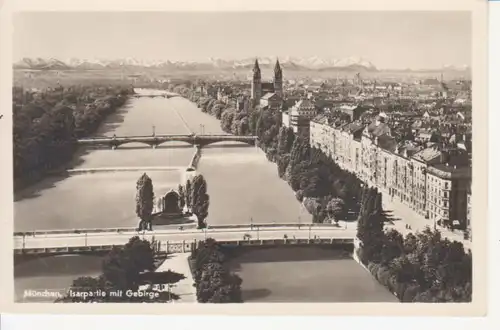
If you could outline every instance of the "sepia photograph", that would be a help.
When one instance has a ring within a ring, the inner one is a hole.
[[[472,54],[473,44],[472,13],[468,11],[366,11],[231,11],[167,12],[137,11],[19,12],[12,15],[13,290],[13,303],[168,303],[176,304],[259,303],[472,303],[476,284],[473,280],[473,239],[485,234],[472,231],[473,95]]]

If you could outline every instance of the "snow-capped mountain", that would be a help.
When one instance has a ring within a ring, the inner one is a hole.
[[[38,58],[34,59],[25,58],[15,63],[13,68],[24,69],[79,69],[86,70],[110,68],[124,68],[128,67],[135,68],[172,68],[195,69],[243,69],[252,68],[255,62],[255,57],[231,60],[216,58],[211,58],[201,61],[180,61],[158,60],[143,60],[132,58],[127,58],[110,60],[96,59],[83,59],[71,58],[64,61],[58,60],[53,58],[47,59]],[[317,70],[331,69],[338,68],[347,69],[351,68],[371,70],[376,70],[376,67],[369,61],[358,58],[336,59],[327,59],[316,57],[303,58],[293,57],[284,57],[279,60],[283,68],[287,68]],[[274,56],[258,57],[259,65],[263,68],[274,67],[277,57]]]
[[[339,67],[363,67],[369,70],[377,70],[377,69],[373,63],[365,59],[358,57],[348,57],[350,58],[346,58],[339,60],[335,61],[334,66]]]
[[[85,59],[71,58],[63,61],[53,58],[48,59],[38,58],[24,58],[14,64],[14,68],[19,69],[52,70],[63,70],[67,69],[80,70],[119,69],[139,69],[143,68],[162,69],[203,70],[236,70],[241,69],[250,70],[253,68],[256,58],[252,57],[234,60],[215,58],[209,58],[205,60],[197,61],[144,60],[129,57],[121,59]],[[369,60],[359,57],[351,57],[339,59],[331,58],[323,58],[315,56],[311,57],[297,57],[286,56],[278,58],[284,70],[319,70],[368,71],[377,71],[376,66]],[[260,67],[265,70],[272,69],[276,62],[277,56],[260,56],[258,60]],[[466,66],[459,66],[447,65],[442,68],[448,71],[462,71],[470,69]]]
[[[445,64],[447,65],[443,65],[443,69],[445,70],[460,71],[465,71],[470,69],[470,67],[469,66],[464,64],[459,66],[454,65],[450,64]]]
[[[47,59],[37,58],[32,59],[30,58],[24,58],[18,62],[13,66],[23,68],[46,70],[47,69],[57,69],[61,70],[68,69],[72,66],[64,62],[54,58]]]

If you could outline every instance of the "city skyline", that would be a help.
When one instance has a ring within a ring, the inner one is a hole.
[[[305,58],[338,59],[357,57],[370,61],[379,69],[437,69],[447,65],[459,67],[471,65],[471,20],[469,12],[373,12],[246,12],[205,13],[141,12],[104,12],[22,13],[14,17],[14,62],[26,57],[57,58],[63,60],[71,58],[91,59],[100,58],[114,59],[121,58],[134,58],[146,61],[159,60],[203,62],[210,58],[236,60],[251,57]]]

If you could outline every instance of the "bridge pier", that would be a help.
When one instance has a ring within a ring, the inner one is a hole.
[[[111,145],[111,149],[114,150],[117,148],[114,144],[112,147]]]
[[[153,149],[156,149],[157,147],[156,143],[155,145],[154,143],[152,146]]]

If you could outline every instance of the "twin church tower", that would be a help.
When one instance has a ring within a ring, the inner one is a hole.
[[[274,78],[272,82],[261,82],[261,73],[257,58],[255,63],[253,70],[253,78],[251,88],[251,97],[254,101],[258,103],[261,98],[265,95],[269,93],[274,93],[282,99],[283,97],[283,79],[282,72],[278,59],[276,62],[274,69]]]

